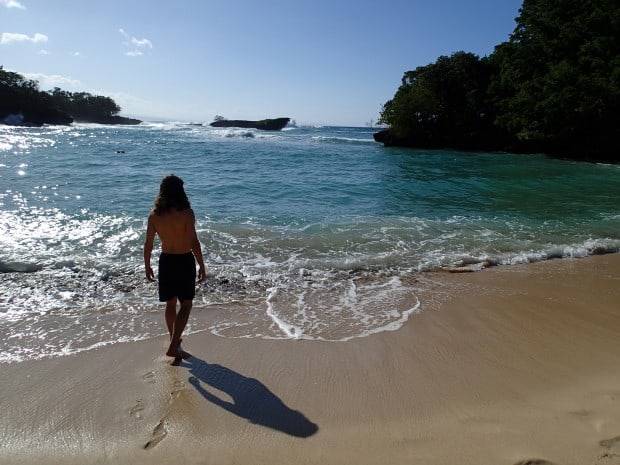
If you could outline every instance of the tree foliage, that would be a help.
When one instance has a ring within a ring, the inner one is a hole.
[[[70,93],[57,87],[47,92],[40,91],[38,81],[28,80],[18,73],[6,71],[0,68],[0,120],[10,114],[22,114],[26,122],[36,124],[50,123],[55,124],[68,124],[74,120],[105,123],[112,122],[127,122],[132,120],[116,116],[122,109],[109,97],[93,95],[85,92]]]
[[[507,128],[521,140],[541,143],[552,151],[569,152],[591,150],[602,153],[618,148],[619,126],[616,122],[620,106],[620,3],[616,0],[524,0],[515,29],[508,42],[497,46],[491,58],[496,63],[499,73],[490,90],[498,108],[497,124]]]
[[[111,98],[102,96],[97,96],[84,92],[71,93],[62,90],[56,86],[50,93],[52,98],[52,102],[59,108],[71,114],[77,121],[89,121],[99,118],[109,118],[119,113],[121,109]]]
[[[38,81],[29,80],[17,73],[4,70],[0,66],[0,120],[11,114],[20,114],[24,116],[26,121],[33,124],[42,124],[48,122],[67,124],[72,121],[70,116],[52,105],[48,94],[39,91]]]
[[[584,157],[588,156],[618,160],[620,128],[616,121],[620,106],[620,3],[616,0],[524,0],[514,31],[507,42],[498,45],[490,56],[481,59],[469,53],[458,52],[449,57],[441,56],[435,63],[406,72],[394,97],[383,106],[380,121],[389,125],[392,136],[406,145],[426,147],[495,148],[536,151]]]
[[[498,130],[493,125],[495,117],[494,109],[489,103],[486,92],[493,69],[489,62],[473,54],[460,51],[450,56],[441,56],[435,63],[417,68],[404,74],[401,85],[394,98],[384,105],[380,121],[388,125],[397,137],[417,141],[420,146],[431,148],[445,146],[462,148],[477,147],[481,144],[490,145],[497,137]]]

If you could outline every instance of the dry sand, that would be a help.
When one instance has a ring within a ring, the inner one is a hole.
[[[225,339],[203,333],[186,336],[185,346],[194,356],[175,367],[164,355],[165,339],[117,345],[82,354],[53,359],[0,365],[0,406],[3,412],[0,433],[0,464],[10,464],[364,464],[513,465],[517,464],[598,465],[620,464],[620,253],[579,260],[557,260],[522,266],[500,267],[470,274],[425,274],[420,280],[421,313],[412,316],[402,329],[340,343],[283,340]]]

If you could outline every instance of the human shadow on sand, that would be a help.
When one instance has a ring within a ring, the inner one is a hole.
[[[315,434],[318,430],[318,426],[310,421],[300,412],[292,409],[287,406],[272,392],[258,380],[250,378],[218,364],[211,364],[192,355],[180,362],[178,366],[188,368],[192,376],[188,380],[205,399],[222,408],[240,417],[245,418],[252,423],[262,425],[296,437],[305,438]],[[209,386],[227,394],[232,398],[233,402],[225,401],[208,390]]]

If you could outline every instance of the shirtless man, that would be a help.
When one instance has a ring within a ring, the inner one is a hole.
[[[187,323],[195,294],[196,260],[199,266],[198,283],[205,281],[205,268],[200,244],[195,229],[195,216],[183,187],[183,180],[172,174],[164,177],[160,185],[160,189],[148,218],[146,237],[143,248],[146,277],[151,283],[156,280],[150,263],[155,235],[160,236],[162,251],[159,258],[159,274],[158,278],[160,302],[166,302],[165,318],[170,337],[170,345],[165,355],[181,359],[185,354],[180,347],[182,334]],[[180,303],[180,308],[177,314],[177,299]]]

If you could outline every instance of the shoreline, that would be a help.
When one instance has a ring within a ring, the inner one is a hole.
[[[313,463],[398,464],[412,463],[513,465],[535,459],[558,465],[620,464],[620,308],[620,253],[577,259],[547,260],[535,263],[488,268],[474,273],[424,273],[415,292],[423,306],[400,329],[342,342],[294,340],[225,339],[205,332],[186,335],[184,348],[194,356],[175,367],[163,354],[166,338],[119,344],[65,357],[1,364],[0,397],[5,427],[0,434],[0,462],[20,465],[38,462],[65,464],[116,463],[181,464],[232,463],[309,464]]]
[[[289,323],[277,321],[277,315],[268,315],[264,323],[274,322],[282,330],[255,336],[226,331],[230,327],[224,326],[224,333],[207,326],[213,322],[210,315],[210,307],[219,307],[222,302],[204,303],[205,296],[211,293],[229,293],[242,288],[247,283],[233,281],[230,275],[213,273],[197,292],[196,304],[185,335],[207,332],[211,332],[214,336],[226,338],[239,338],[254,337],[279,340],[298,339],[331,342],[346,342],[399,328],[421,311],[421,306],[427,306],[429,302],[422,302],[417,298],[409,300],[410,306],[405,305],[400,307],[401,316],[380,326],[349,333],[341,337],[325,337],[321,334],[306,334],[301,328],[298,335],[296,326],[290,325],[295,330],[288,330]],[[0,366],[9,363],[20,363],[30,360],[48,360],[54,358],[86,353],[120,343],[149,341],[165,334],[165,329],[160,323],[158,303],[151,288],[152,308],[150,314],[150,326],[156,328],[155,332],[147,334],[141,333],[139,340],[128,333],[117,332],[114,339],[103,339],[86,346],[71,343],[68,339],[62,347],[47,343],[45,349],[54,347],[54,352],[36,352],[32,346],[15,353],[9,345],[5,345],[6,352],[0,358]],[[565,260],[587,260],[597,256],[619,254],[613,249],[600,249],[595,253],[583,256],[578,254],[573,257],[555,256],[533,261],[510,263],[502,263],[488,260],[480,262],[466,263],[460,266],[432,268],[393,275],[404,281],[403,289],[408,288],[410,293],[414,290],[423,292],[425,284],[445,274],[462,274],[477,273],[496,268],[524,267],[548,261]],[[0,276],[19,269],[18,273],[27,275],[43,270],[41,266],[34,268],[27,262],[0,262]],[[20,331],[26,331],[27,323],[23,323],[18,330],[10,335],[9,339],[19,337]],[[115,286],[122,286],[126,277],[119,276]],[[141,282],[142,267],[136,274]],[[368,273],[372,276],[373,271],[361,270]],[[251,309],[251,304],[243,306]],[[130,286],[136,286],[134,280]],[[401,304],[408,301],[402,299]],[[430,301],[436,298],[432,295]],[[354,275],[358,272],[352,271]]]

